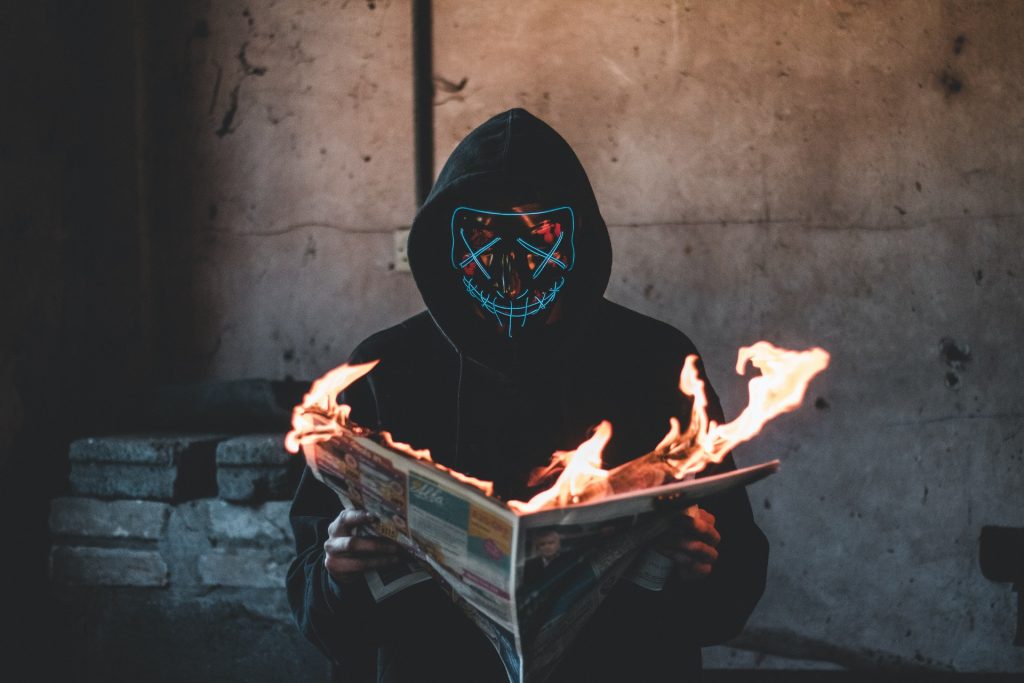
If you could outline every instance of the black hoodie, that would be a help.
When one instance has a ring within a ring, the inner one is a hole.
[[[493,117],[470,133],[454,150],[413,223],[409,241],[410,266],[428,310],[367,339],[352,353],[351,362],[381,359],[378,367],[344,394],[355,421],[366,426],[391,430],[398,440],[430,449],[436,460],[468,474],[495,481],[499,496],[524,499],[529,470],[547,462],[553,451],[574,448],[602,418],[613,423],[613,436],[604,454],[607,467],[648,452],[667,431],[670,415],[688,422],[690,405],[677,386],[684,357],[697,351],[687,337],[674,328],[602,299],[611,268],[611,244],[588,178],[572,149],[551,127],[522,109],[512,109]],[[502,681],[505,675],[493,648],[433,582],[420,584],[375,604],[363,582],[338,585],[323,567],[327,526],[341,509],[336,497],[306,471],[291,508],[297,555],[288,574],[288,595],[299,627],[332,661],[339,680],[418,681]],[[686,680],[700,672],[700,645],[719,643],[738,634],[764,589],[768,544],[753,520],[745,492],[741,489],[707,502],[722,536],[719,559],[710,578],[694,582],[670,582],[662,592],[651,592],[621,581],[588,624],[551,680]],[[576,268],[566,280],[557,324],[524,325],[524,333],[509,338],[472,313],[471,303],[449,261],[451,210],[461,204],[486,208],[535,198],[572,206],[576,216]],[[711,419],[723,419],[717,398],[707,381]],[[731,458],[707,474],[734,468]]]

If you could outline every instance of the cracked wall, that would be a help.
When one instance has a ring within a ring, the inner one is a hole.
[[[1022,241],[1024,9],[1016,2],[661,2],[465,3],[434,1],[436,155],[438,168],[463,134],[498,110],[522,105],[548,121],[577,149],[611,228],[616,260],[608,296],[687,331],[706,356],[708,370],[730,416],[745,403],[744,384],[731,374],[736,347],[763,338],[795,348],[819,343],[833,353],[833,366],[814,384],[805,409],[780,420],[737,456],[741,464],[780,456],[783,473],[750,489],[755,513],[773,542],[768,591],[739,645],[758,651],[855,667],[878,665],[978,671],[1024,669],[1024,652],[1010,647],[1015,599],[1008,587],[987,582],[976,567],[977,539],[982,524],[1024,525],[1019,499],[1024,486],[1022,362],[1014,346],[1024,333]],[[163,27],[147,47],[153,66],[154,205],[160,246],[171,261],[162,273],[169,366],[203,378],[313,377],[339,362],[362,338],[419,310],[420,301],[408,274],[393,272],[392,234],[414,216],[410,10],[407,2],[339,2],[300,7],[266,1],[152,10]]]

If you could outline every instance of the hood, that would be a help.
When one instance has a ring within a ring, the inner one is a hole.
[[[612,254],[607,227],[601,215],[589,179],[571,146],[549,125],[520,107],[495,115],[468,134],[451,153],[429,195],[413,220],[408,243],[408,256],[414,279],[432,318],[445,337],[463,355],[497,371],[511,366],[534,365],[540,359],[552,360],[556,350],[564,351],[601,299],[609,280]],[[572,206],[575,216],[576,266],[559,295],[562,300],[558,323],[536,326],[528,332],[508,338],[496,332],[491,324],[475,315],[458,273],[450,267],[450,215],[460,205],[484,208],[532,199]]]

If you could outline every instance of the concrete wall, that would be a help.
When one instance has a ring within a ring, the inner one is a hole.
[[[362,335],[416,311],[418,296],[408,277],[393,275],[393,230],[408,224],[415,209],[413,161],[411,11],[407,2],[334,2],[312,5],[265,1],[174,4],[153,3],[148,34],[149,86],[159,106],[150,106],[155,243],[161,251],[165,353],[179,380],[183,378],[313,377],[344,358]]]
[[[781,456],[784,473],[751,489],[756,515],[773,542],[769,588],[740,645],[765,652],[859,667],[883,664],[956,670],[1024,670],[1024,650],[1012,648],[1014,595],[981,577],[976,560],[978,531],[984,523],[1023,526],[1024,452],[1022,361],[1014,346],[1024,333],[1022,246],[1024,7],[1017,2],[448,2],[434,2],[437,165],[470,128],[504,107],[524,106],[551,123],[576,147],[611,226],[616,258],[609,297],[682,328],[698,343],[729,415],[745,404],[745,383],[730,374],[736,347],[763,338],[787,346],[821,345],[833,353],[833,365],[813,386],[806,409],[781,419],[737,456],[741,464]],[[413,217],[410,9],[407,2],[350,2],[301,7],[265,1],[196,6],[162,26],[150,51],[173,51],[181,97],[173,121],[154,112],[155,152],[169,170],[154,173],[154,206],[166,207],[156,225],[182,262],[164,277],[176,323],[168,333],[187,372],[211,378],[314,376],[338,362],[366,335],[417,310],[420,303],[409,275],[393,271],[393,232]]]

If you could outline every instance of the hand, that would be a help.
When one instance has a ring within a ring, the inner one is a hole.
[[[329,537],[324,545],[325,555],[324,566],[334,579],[340,582],[348,582],[361,576],[364,571],[393,565],[401,561],[400,546],[389,539],[361,536],[357,535],[359,529],[375,519],[371,513],[359,510],[343,510],[328,528]]]
[[[711,574],[718,557],[717,547],[720,543],[721,537],[716,528],[714,515],[694,505],[684,510],[680,520],[673,524],[673,528],[661,536],[656,544],[656,549],[675,563],[675,573],[678,578],[688,581],[705,578]]]

